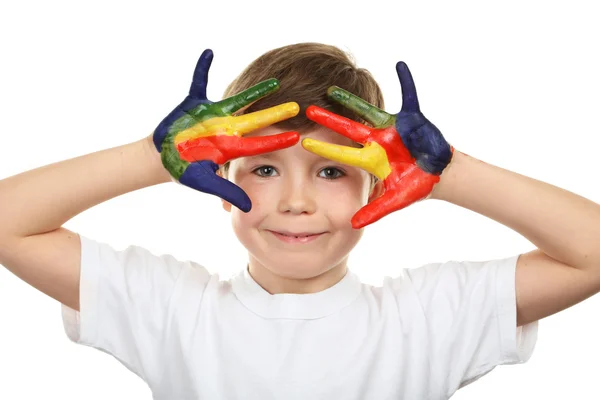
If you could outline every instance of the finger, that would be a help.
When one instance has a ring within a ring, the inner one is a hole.
[[[414,112],[419,111],[419,104],[415,85],[412,76],[408,67],[405,62],[399,61],[396,66],[397,73],[400,81],[402,93],[402,97],[403,101],[401,111],[408,112]]]
[[[302,146],[307,150],[313,153],[328,159],[345,164],[361,168],[383,180],[391,173],[391,168],[385,150],[379,145],[373,142],[369,143],[362,148],[359,148],[337,145],[308,138],[302,140]]]
[[[352,217],[351,222],[353,229],[360,229],[379,220],[390,213],[394,211],[395,201],[393,192],[385,192],[384,194],[362,208]]]
[[[384,181],[386,188],[384,195],[374,200],[355,214],[352,219],[352,224],[353,228],[358,229],[374,222],[395,211],[401,210],[414,203],[424,199],[430,194],[436,182],[439,182],[439,177],[426,173],[415,166],[410,170],[405,171],[400,179],[396,182]]]
[[[259,137],[243,138],[239,139],[240,146],[232,153],[230,159],[241,157],[250,156],[266,153],[290,147],[298,143],[300,137],[299,133],[293,131],[264,137]]]
[[[180,178],[179,182],[184,185],[202,192],[215,195],[237,207],[244,212],[249,212],[252,206],[250,200],[247,195],[241,188],[229,181],[215,174],[219,166],[213,162],[209,161],[202,161],[190,164]]]
[[[296,132],[286,132],[280,134],[263,137],[241,138],[236,136],[224,135],[219,135],[204,137],[186,141],[181,143],[177,146],[177,150],[181,159],[188,162],[193,162],[203,160],[209,160],[221,165],[232,159],[245,156],[251,156],[278,150],[292,146],[299,141],[300,135]]]
[[[279,81],[276,79],[270,79],[259,83],[251,88],[245,90],[238,94],[222,100],[214,104],[225,114],[232,114],[243,108],[248,106],[259,99],[278,90],[279,88]]]
[[[258,129],[266,127],[278,122],[288,119],[297,115],[299,111],[299,105],[294,102],[290,102],[262,110],[232,118],[232,129],[236,134],[243,135]]]
[[[189,127],[177,133],[174,139],[176,145],[192,140],[205,137],[222,134],[239,136],[290,118],[298,114],[299,108],[297,103],[291,102],[252,113],[236,117],[229,116],[209,118],[201,123],[196,123]]]
[[[310,105],[306,111],[306,116],[311,120],[336,132],[341,134],[358,143],[364,144],[371,135],[371,130],[368,126],[341,116],[319,107]]]
[[[192,83],[190,88],[189,95],[193,97],[202,99],[206,99],[206,90],[208,79],[208,74],[213,58],[213,52],[209,49],[205,49],[201,55],[197,63],[194,73]]]
[[[345,107],[353,111],[375,127],[380,128],[387,127],[393,123],[392,116],[386,112],[367,102],[361,98],[347,91],[336,86],[329,87],[327,92],[329,98],[341,104]]]

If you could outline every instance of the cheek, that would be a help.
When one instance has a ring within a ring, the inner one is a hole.
[[[237,183],[246,193],[250,198],[252,202],[252,209],[246,214],[234,206],[231,210],[232,223],[236,233],[241,233],[244,228],[257,228],[260,224],[273,208],[274,196],[273,190],[269,190],[269,186],[265,184],[245,181],[247,182],[243,182]]]
[[[346,219],[350,225],[350,219],[360,208],[367,204],[368,196],[368,183],[366,184],[360,179],[352,179],[342,183],[336,184],[326,183],[322,185],[319,191],[321,195],[321,203],[327,207],[329,215],[336,219]]]
[[[239,185],[251,199],[252,205],[250,212],[244,213],[239,210],[237,210],[239,214],[238,218],[244,221],[251,222],[263,219],[267,214],[273,210],[277,195],[277,187],[270,181],[262,181],[253,179],[249,179],[239,183]]]
[[[252,209],[246,213],[242,211],[235,207],[232,208],[231,213],[232,223],[235,229],[239,228],[241,229],[249,227],[253,227],[257,226],[264,217],[264,213],[261,211],[260,207],[253,198]]]
[[[255,211],[254,206],[251,211],[247,213],[245,213],[234,207],[231,211],[231,222],[234,233],[242,245],[248,249],[250,248],[254,248],[256,227],[260,226],[261,219]]]

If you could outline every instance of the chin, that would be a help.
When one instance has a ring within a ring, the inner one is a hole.
[[[328,272],[344,262],[348,255],[346,252],[338,255],[319,253],[312,251],[294,253],[273,251],[268,253],[262,252],[260,254],[254,253],[253,258],[264,268],[281,277],[291,279],[312,279]]]
[[[313,253],[306,256],[298,254],[299,255],[286,256],[284,262],[280,259],[273,259],[270,257],[263,258],[255,257],[264,267],[273,273],[281,277],[292,279],[309,279],[320,275],[330,270],[333,266],[323,260],[316,260]]]

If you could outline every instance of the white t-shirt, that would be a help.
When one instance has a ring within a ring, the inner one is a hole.
[[[149,385],[155,399],[290,399],[447,399],[459,388],[481,377],[498,365],[526,362],[532,354],[537,336],[537,322],[516,329],[515,272],[517,256],[486,262],[453,262],[429,264],[415,269],[399,269],[397,278],[384,278],[382,286],[363,285],[351,270],[335,285],[321,292],[309,294],[270,294],[260,287],[244,269],[229,280],[222,280],[194,262],[182,262],[169,255],[156,256],[144,248],[131,246],[121,251],[81,236],[82,250],[80,296],[80,314],[63,305],[63,322],[69,339],[99,349],[112,355]]]

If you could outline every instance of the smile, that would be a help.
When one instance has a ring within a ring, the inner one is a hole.
[[[299,234],[285,233],[273,231],[268,231],[280,240],[287,243],[294,243],[301,244],[310,242],[315,240],[323,235],[324,233],[311,234],[307,233]]]

